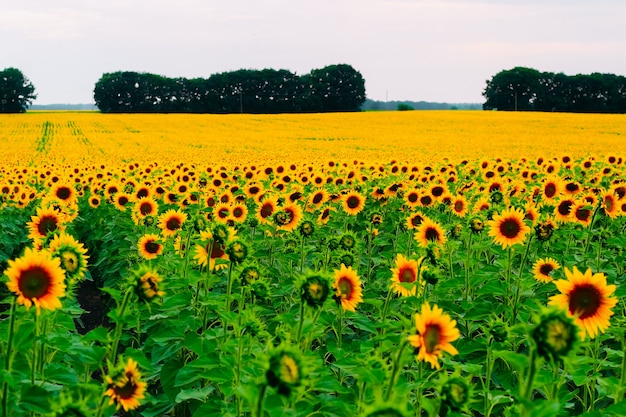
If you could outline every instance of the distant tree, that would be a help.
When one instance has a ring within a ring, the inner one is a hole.
[[[414,107],[408,104],[404,103],[399,103],[397,106],[397,110],[400,111],[407,111],[414,110]]]
[[[25,112],[32,102],[38,96],[34,93],[35,88],[31,82],[23,75],[21,71],[15,68],[7,68],[0,72],[0,113],[21,113]]]
[[[492,109],[507,110],[532,110],[537,99],[537,92],[539,89],[539,81],[540,72],[534,69],[522,67],[515,67],[514,69],[502,71],[495,75],[492,79],[487,81],[487,86],[482,95],[487,99],[483,107],[488,110]]]
[[[359,111],[361,104],[366,100],[365,89],[365,83],[362,75],[351,66],[346,64],[341,64],[337,65],[332,65],[319,69],[312,70],[309,74],[303,77],[303,84],[306,90],[303,95],[306,109],[310,111],[321,111],[325,112],[342,111]]]

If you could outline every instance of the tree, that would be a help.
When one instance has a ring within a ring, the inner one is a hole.
[[[366,100],[365,87],[365,83],[362,75],[351,66],[346,64],[341,64],[337,65],[332,65],[319,69],[312,70],[308,75],[304,77],[304,85],[308,90],[305,94],[304,99],[306,103],[307,110],[328,112],[339,111],[358,111],[361,105]]]
[[[539,84],[540,72],[534,69],[522,67],[515,67],[514,69],[502,71],[495,75],[492,79],[487,81],[487,86],[483,93],[486,101],[482,108],[487,110],[491,109],[508,110],[534,110],[534,103],[537,99],[537,93],[540,88]]]
[[[0,113],[21,113],[25,112],[32,102],[38,96],[34,93],[35,88],[31,82],[23,75],[21,71],[15,68],[7,68],[0,72]]]

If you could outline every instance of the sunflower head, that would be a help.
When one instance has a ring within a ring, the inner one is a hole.
[[[224,244],[227,242],[230,236],[230,232],[228,227],[224,224],[220,223],[216,223],[213,228],[212,233],[213,238],[217,243]]]
[[[345,232],[341,237],[339,241],[340,246],[345,250],[352,250],[356,247],[357,239],[354,233],[350,232]]]
[[[231,261],[236,264],[240,264],[245,260],[248,255],[248,247],[243,241],[239,239],[235,239],[227,245],[226,249],[226,253]]]
[[[313,222],[312,222],[308,220],[304,221],[300,224],[299,229],[300,234],[304,237],[309,237],[313,234],[315,230]]]
[[[574,350],[577,344],[580,330],[574,322],[574,318],[568,315],[565,310],[554,307],[553,308],[544,310],[539,318],[539,323],[531,330],[531,336],[539,355],[549,361],[558,361],[565,357]]]
[[[303,368],[300,353],[296,350],[288,346],[279,346],[270,353],[268,368],[266,372],[266,379],[269,386],[277,389],[278,393],[284,396],[289,396],[293,390],[301,385],[303,376]]]
[[[452,375],[442,384],[441,391],[442,405],[446,407],[446,408],[455,412],[465,411],[472,398],[472,386],[470,382],[458,375]]]
[[[240,278],[241,284],[245,286],[247,285],[251,285],[257,281],[260,277],[260,272],[257,266],[251,265],[246,267],[241,271]]]
[[[300,287],[302,300],[312,307],[317,308],[321,307],[328,298],[330,291],[330,284],[327,278],[321,275],[310,275],[305,277]]]
[[[133,282],[132,283],[135,289],[135,293],[138,295],[139,299],[146,302],[150,302],[155,300],[159,297],[163,297],[165,293],[162,289],[161,283],[163,280],[157,273],[157,272],[148,266],[142,264],[132,275]]]
[[[546,242],[550,240],[556,227],[556,224],[551,220],[547,220],[542,222],[537,223],[535,227],[535,235],[538,240],[542,242]]]
[[[469,226],[471,231],[475,234],[479,234],[484,228],[484,222],[482,218],[476,216],[471,219],[470,220]]]
[[[117,409],[122,408],[126,411],[133,410],[140,406],[140,400],[145,398],[146,382],[141,381],[141,375],[137,367],[137,362],[129,358],[127,362],[123,367],[120,366],[112,370],[110,374],[105,377],[107,388],[104,395],[110,397],[110,404],[116,404]]]
[[[82,243],[78,241],[72,236],[63,232],[59,234],[55,234],[48,247],[53,257],[61,259],[61,266],[64,270],[69,283],[76,283],[84,278],[87,267],[87,259],[88,261],[87,251]]]
[[[340,269],[334,272],[335,279],[333,284],[333,288],[335,291],[333,297],[338,304],[345,310],[355,311],[357,305],[363,301],[361,283],[360,278],[350,265],[348,268],[343,263]]]

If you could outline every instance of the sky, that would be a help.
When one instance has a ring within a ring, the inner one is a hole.
[[[456,103],[482,103],[485,83],[500,71],[519,66],[572,75],[596,72],[626,75],[626,32],[623,19],[626,14],[626,0],[232,0],[0,0],[0,69],[16,67],[34,84],[38,97],[32,104],[93,103],[93,87],[104,73],[119,71],[147,72],[169,77],[206,78],[213,74],[241,69],[287,69],[299,75],[333,64],[349,64],[363,75],[368,99],[385,101],[402,100]]]

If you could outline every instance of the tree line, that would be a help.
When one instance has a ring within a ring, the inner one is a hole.
[[[36,97],[35,88],[32,83],[27,79],[19,69],[13,68],[6,68],[0,72],[0,113],[20,113],[25,112],[28,107]]]
[[[483,93],[486,101],[483,105],[483,109],[540,111],[626,113],[626,77],[612,74],[602,73],[581,74],[570,76],[562,73],[542,72],[535,69],[523,67],[516,67],[509,70],[504,70],[493,76],[491,80],[487,80],[487,85]]]
[[[234,71],[214,74],[207,78],[170,78],[154,74],[125,71],[121,72],[105,73],[95,85],[94,94],[95,103],[101,112],[110,113],[245,113],[337,112],[342,111],[357,111],[365,100],[365,83],[362,75],[351,66],[346,64],[340,64],[312,70],[309,74],[299,76],[287,70],[276,70],[272,69],[254,70],[242,69]]]

